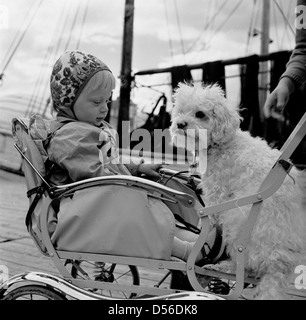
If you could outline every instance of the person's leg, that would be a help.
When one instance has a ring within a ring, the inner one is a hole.
[[[185,241],[192,242],[196,242],[198,238],[198,234],[192,232],[182,228],[176,227],[174,233],[175,236],[180,239]]]
[[[175,236],[174,238],[172,251],[172,255],[185,261],[187,261],[195,242],[190,242],[182,240]],[[202,253],[200,253],[197,258],[196,261],[197,262],[201,260],[203,258]]]
[[[198,238],[199,235],[185,229],[175,228],[174,239],[172,251],[172,255],[181,259],[187,261],[193,247]],[[219,236],[216,227],[209,232],[206,240],[201,251],[198,255],[196,262],[198,262],[204,258],[204,256],[207,257],[210,253],[214,255],[208,259],[217,258],[223,252],[224,248],[221,250],[222,244],[217,242],[222,242],[222,236],[220,241],[220,234]],[[217,245],[214,247],[215,243]],[[211,249],[214,248],[214,250]]]

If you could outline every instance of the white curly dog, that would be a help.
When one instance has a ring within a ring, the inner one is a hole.
[[[202,177],[201,187],[203,191],[203,197],[206,207],[233,199],[256,193],[260,185],[279,157],[280,151],[269,147],[265,140],[253,137],[247,132],[239,130],[241,118],[237,109],[231,105],[225,97],[223,90],[217,84],[208,86],[200,84],[192,84],[180,83],[174,94],[174,105],[170,130],[172,142],[179,147],[186,147],[179,144],[185,139],[178,139],[194,129],[197,133],[202,129],[207,129],[207,149],[199,152],[207,152],[207,171]],[[270,197],[263,202],[262,208],[255,225],[251,236],[250,243],[246,251],[246,269],[262,279],[256,289],[256,299],[286,299],[285,290],[288,280],[288,276],[303,258],[302,253],[306,246],[306,210],[303,206],[303,197],[302,188],[306,186],[306,180],[302,171],[292,168],[290,172],[291,177],[287,176],[279,189]],[[251,206],[246,206],[230,210],[214,217],[223,228],[223,234],[230,260],[235,261],[235,244],[241,231],[243,224],[248,216]],[[201,134],[197,138],[201,140]]]

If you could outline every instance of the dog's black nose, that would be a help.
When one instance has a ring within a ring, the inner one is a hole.
[[[178,129],[182,129],[186,128],[187,124],[186,122],[181,122],[183,123],[178,123],[177,125]]]

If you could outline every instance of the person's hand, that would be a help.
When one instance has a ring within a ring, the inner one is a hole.
[[[147,164],[143,163],[139,165],[138,169],[138,173],[147,175],[148,176],[158,178],[160,177],[160,175],[158,171],[164,165],[160,164]]]
[[[273,91],[268,97],[263,108],[264,116],[267,118],[271,117],[279,119],[283,119],[282,113],[284,108],[287,104],[289,100],[290,94],[295,90],[295,86],[291,79],[287,77],[283,77],[279,82],[277,86]]]

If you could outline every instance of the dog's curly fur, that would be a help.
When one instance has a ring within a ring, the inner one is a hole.
[[[248,132],[239,130],[241,118],[237,108],[233,107],[224,96],[224,92],[217,84],[206,86],[205,85],[180,83],[174,94],[175,104],[172,113],[172,123],[170,129],[173,144],[178,144],[176,138],[188,129],[206,129],[208,150],[201,150],[207,153],[207,170],[202,179],[203,196],[206,206],[209,206],[256,193],[259,187],[279,157],[280,151],[269,147],[265,140],[258,137],[254,138]],[[305,173],[293,167],[281,186],[274,194],[263,202],[262,208],[253,230],[247,251],[246,268],[253,273],[261,278],[257,291],[257,299],[285,299],[285,288],[288,276],[299,263],[302,253],[306,246],[306,209],[302,206],[303,194],[302,187],[306,188]],[[230,210],[214,217],[222,226],[228,253],[231,259],[235,260],[235,245],[244,223],[250,211],[251,206],[246,206]]]

